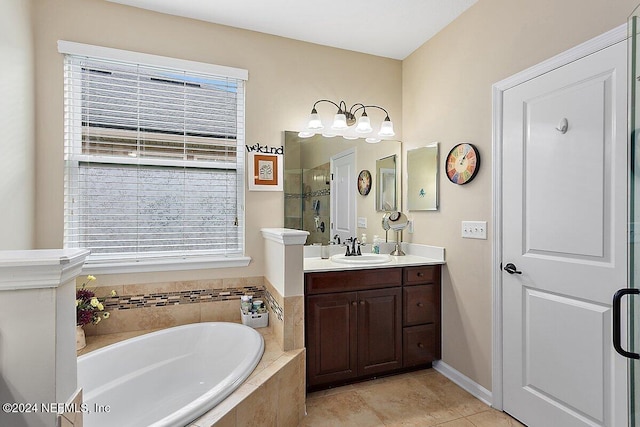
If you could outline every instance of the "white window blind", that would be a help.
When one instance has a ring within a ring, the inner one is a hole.
[[[202,255],[240,256],[244,250],[243,200],[244,196],[244,80],[233,77],[80,56],[65,55],[65,196],[64,243],[67,248],[90,248],[92,262],[162,257],[186,257]]]

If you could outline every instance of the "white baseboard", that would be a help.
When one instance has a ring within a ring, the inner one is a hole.
[[[449,365],[442,361],[435,361],[432,365],[434,369],[468,392],[481,401],[489,406],[492,406],[492,393],[488,390],[453,368]]]

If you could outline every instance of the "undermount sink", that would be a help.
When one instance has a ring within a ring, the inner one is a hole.
[[[387,254],[365,254],[354,256],[346,256],[343,254],[341,254],[330,256],[330,261],[343,264],[354,264],[358,265],[365,264],[380,264],[388,262],[391,260],[390,256]]]

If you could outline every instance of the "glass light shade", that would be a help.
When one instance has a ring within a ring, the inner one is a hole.
[[[334,115],[334,120],[332,125],[331,128],[335,130],[340,130],[347,129],[348,127],[345,114],[341,113]]]
[[[381,137],[390,137],[395,136],[395,133],[393,129],[393,124],[390,120],[386,120],[382,122],[380,130],[378,134]]]
[[[339,132],[340,136],[347,140],[353,140],[357,139],[362,136],[356,132],[355,127],[356,126],[352,126],[347,129]]]
[[[371,144],[378,143],[382,140],[381,139],[373,137],[369,137],[365,139],[365,143],[366,142]]]
[[[363,134],[368,133],[369,133],[373,130],[371,126],[369,117],[363,115],[358,119],[358,123],[356,127],[356,132]]]
[[[301,138],[309,138],[316,134],[314,132],[306,131],[302,131],[298,133],[298,136]]]
[[[309,121],[307,127],[308,129],[317,130],[323,129],[324,127],[318,113],[314,113],[312,112],[309,117]]]

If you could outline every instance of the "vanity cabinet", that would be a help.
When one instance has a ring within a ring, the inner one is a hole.
[[[425,366],[440,357],[440,303],[440,265],[415,267],[401,267],[305,273],[305,318],[307,362],[307,385],[310,390],[394,372],[410,367]]]
[[[308,360],[307,373],[307,382],[310,387],[321,384],[327,384],[390,371],[402,367],[402,270],[394,268],[369,270],[316,273],[305,275],[306,296],[305,301],[307,353]]]
[[[441,358],[440,293],[440,266],[404,267],[403,294],[403,366],[407,368],[433,362]]]

